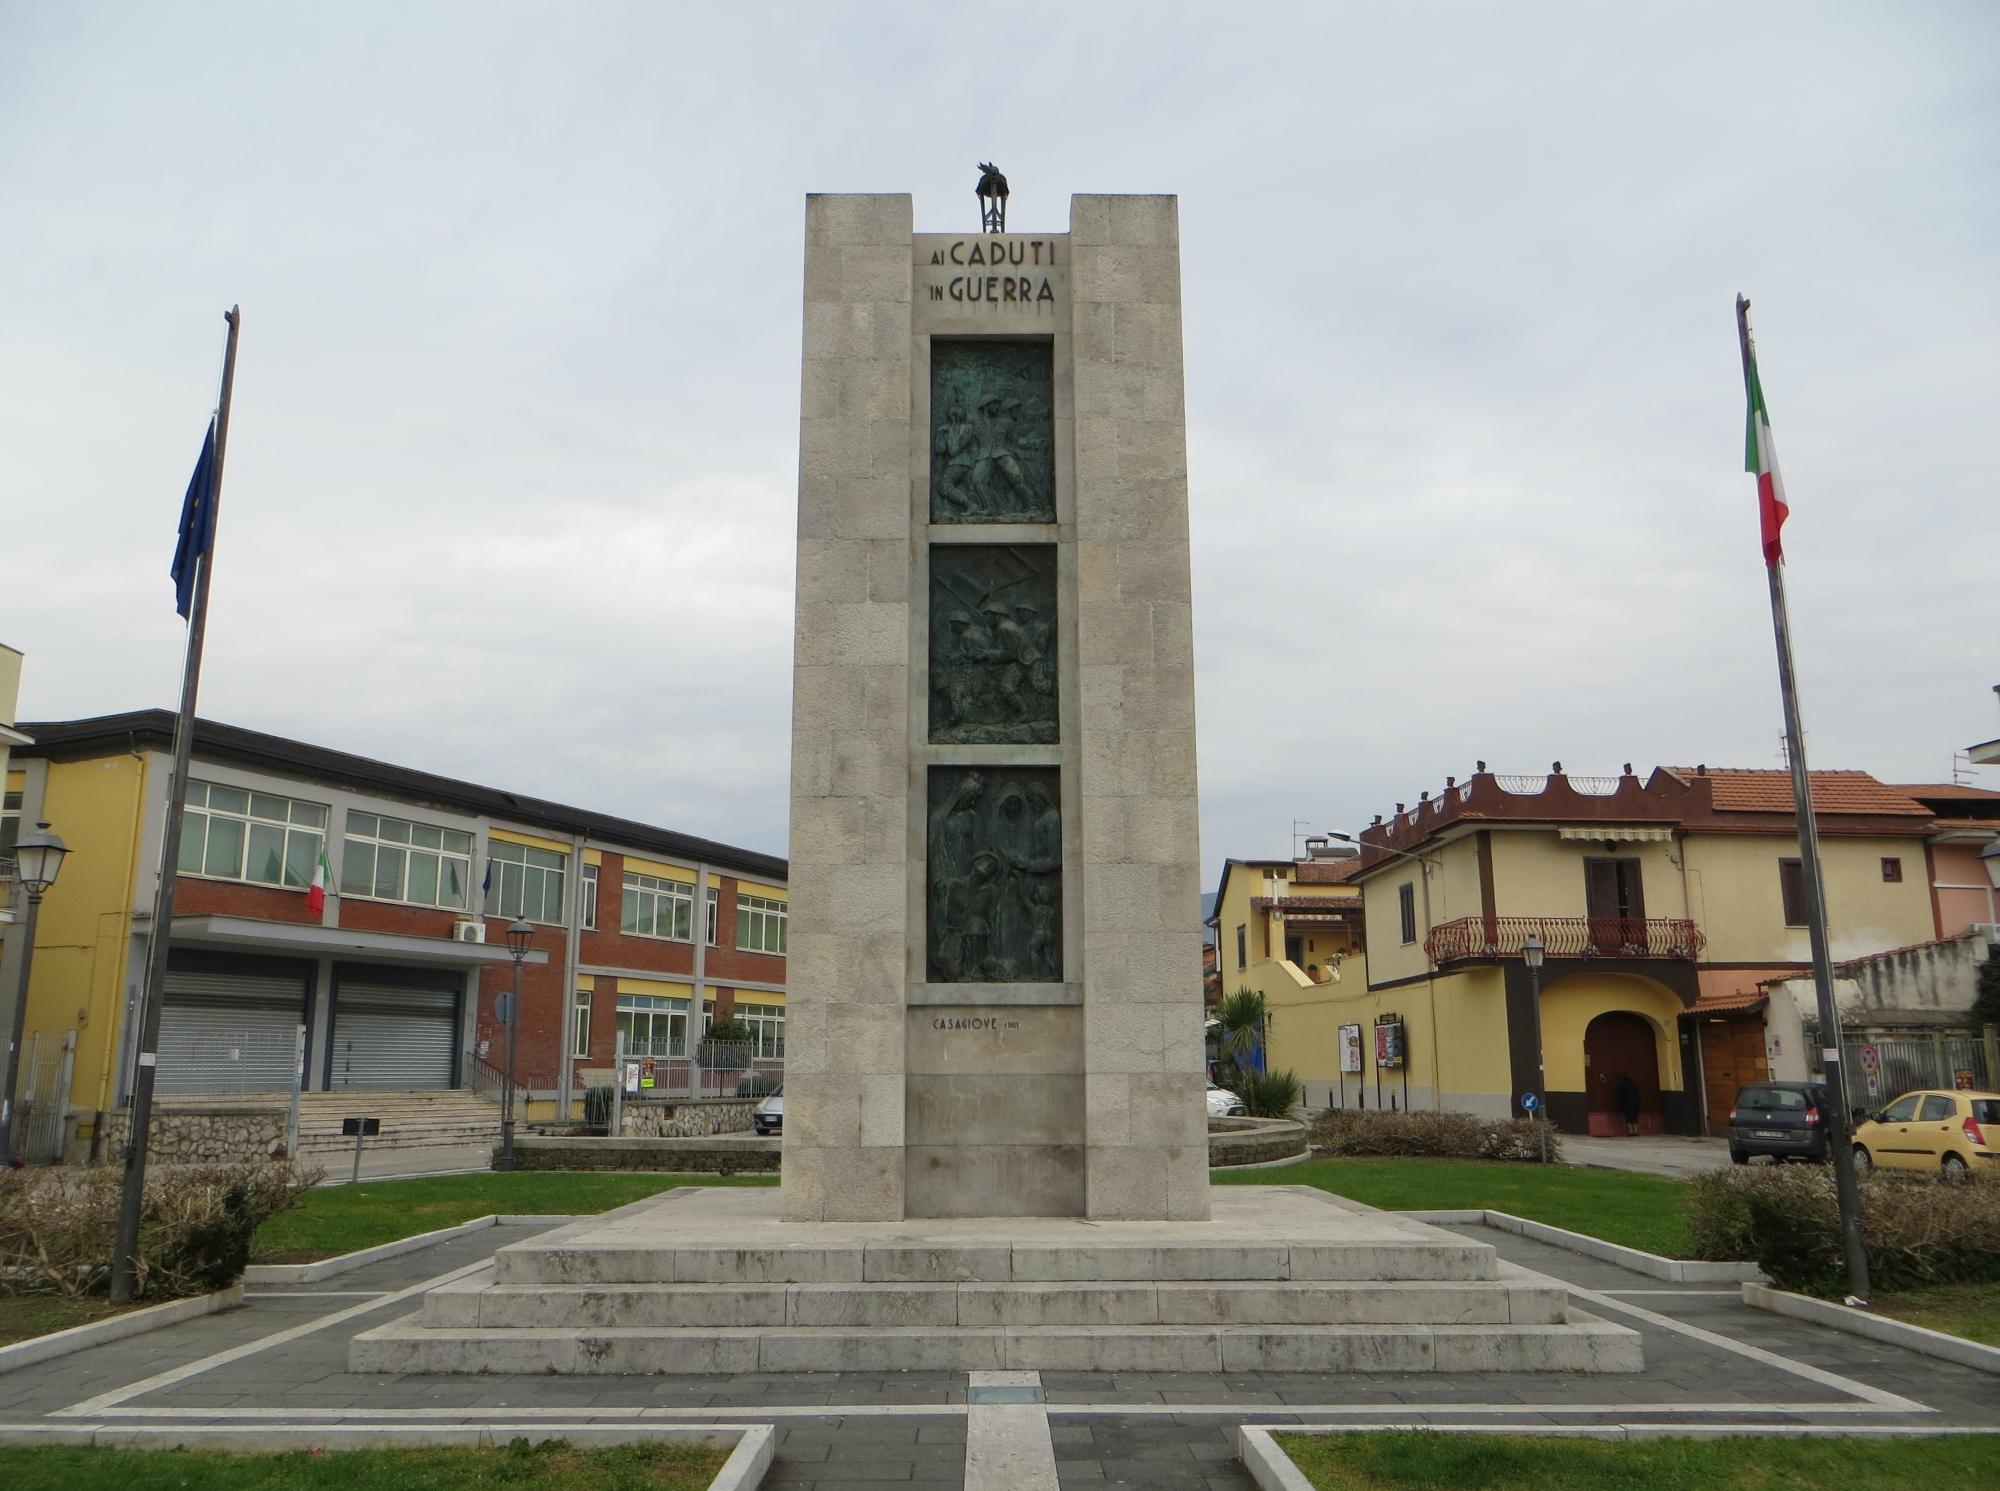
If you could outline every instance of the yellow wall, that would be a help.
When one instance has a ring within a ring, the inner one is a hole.
[[[572,848],[571,844],[567,841],[540,836],[526,832],[495,827],[489,830],[488,837],[493,840],[542,849],[567,856]]]
[[[1696,918],[1707,937],[1705,962],[1806,963],[1811,957],[1807,928],[1785,926],[1778,860],[1799,857],[1796,839],[1778,835],[1695,834],[1683,840]],[[1921,839],[1828,836],[1821,841],[1832,955],[1838,960],[1931,940],[1935,935]],[[1885,857],[1902,859],[1903,882],[1884,883],[1879,862]]]
[[[656,878],[691,885],[695,882],[696,874],[692,869],[627,855],[624,859],[624,872],[645,875]]]
[[[41,907],[26,1024],[29,1031],[59,1038],[67,1031],[79,1031],[71,1094],[72,1106],[87,1109],[109,1105],[114,1084],[118,1019],[126,980],[137,847],[146,772],[144,762],[127,754],[49,765],[42,814],[72,850]]]
[[[1687,915],[1674,842],[1615,842],[1608,851],[1602,841],[1563,840],[1552,827],[1532,830],[1495,830],[1492,835],[1496,916],[1558,916],[1581,917],[1588,915],[1585,859],[1602,857],[1635,858],[1641,863],[1641,883],[1645,914],[1649,917],[1683,917]]]
[[[747,894],[781,902],[788,902],[788,889],[772,885],[739,879],[738,884],[739,894]],[[715,877],[711,876],[711,883],[715,883]]]
[[[1559,979],[1542,990],[1542,1014],[1545,1078],[1551,1092],[1585,1091],[1584,1036],[1589,1020],[1606,1011],[1628,1010],[1644,1017],[1654,1028],[1661,1089],[1680,1089],[1685,1086],[1680,1065],[1677,1018],[1685,1010],[1679,998],[1662,986],[1639,976],[1591,972]]]
[[[632,994],[688,1000],[692,998],[693,988],[690,983],[681,982],[648,980],[618,976],[617,983],[619,994]]]

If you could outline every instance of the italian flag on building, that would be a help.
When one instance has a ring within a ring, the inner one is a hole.
[[[1748,341],[1746,330],[1744,352],[1748,407],[1746,441],[1746,469],[1757,476],[1763,553],[1768,566],[1782,562],[1781,529],[1789,511],[1780,474],[1767,410],[1756,365],[1754,349]]]
[[[318,858],[313,879],[307,893],[306,908],[311,915],[318,916],[323,912],[330,869],[323,846]]]

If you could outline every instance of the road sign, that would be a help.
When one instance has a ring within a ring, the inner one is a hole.
[[[1520,1103],[1523,1110],[1529,1113],[1535,1112],[1539,1105],[1539,1099],[1536,1093],[1528,1092],[1521,1096]]]
[[[1878,1047],[1873,1044],[1864,1044],[1860,1049],[1860,1063],[1864,1072],[1871,1075],[1880,1071],[1881,1061]]]

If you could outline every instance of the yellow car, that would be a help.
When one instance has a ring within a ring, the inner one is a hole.
[[[1966,1179],[1976,1170],[1986,1171],[2000,1161],[2000,1094],[1970,1091],[1924,1090],[1902,1095],[1854,1129],[1854,1155],[1861,1169],[1873,1167],[1941,1174],[1948,1179]]]

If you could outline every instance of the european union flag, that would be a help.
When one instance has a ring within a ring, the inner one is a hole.
[[[180,518],[178,539],[170,572],[176,584],[176,611],[184,619],[190,616],[195,579],[197,559],[209,552],[214,534],[215,421],[211,419],[197,465],[186,492]]]

